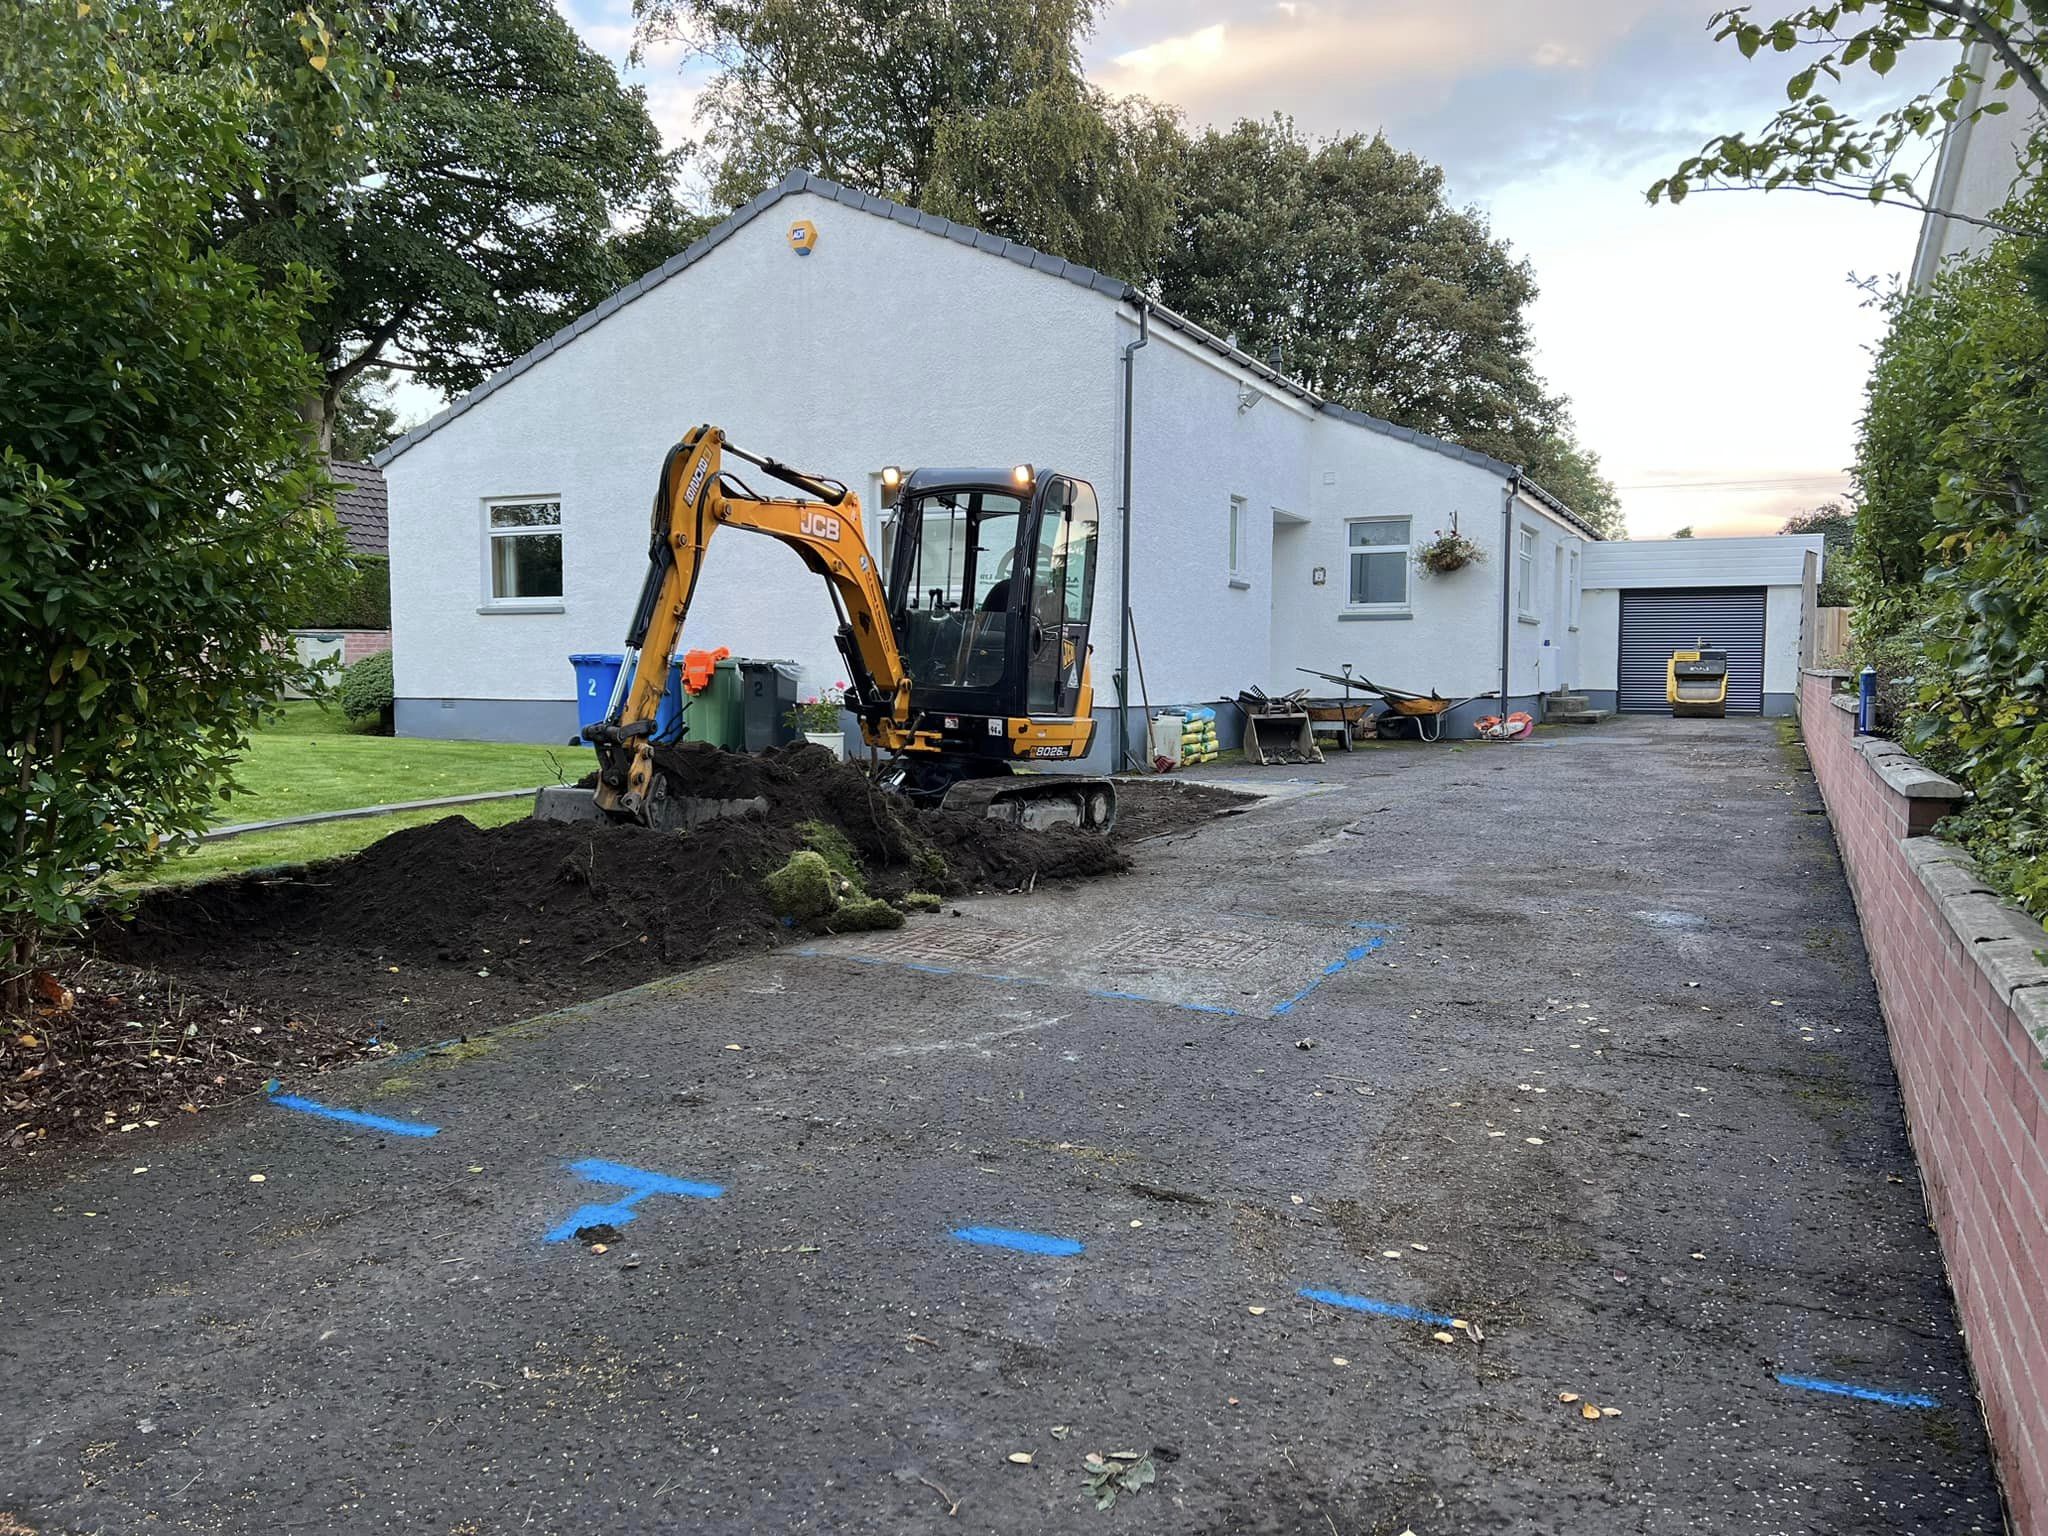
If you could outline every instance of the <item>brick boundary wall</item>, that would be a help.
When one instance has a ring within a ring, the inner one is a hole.
[[[1855,737],[1853,700],[1834,692],[1839,673],[1808,670],[1801,679],[1801,732],[1847,871],[1878,990],[1930,1215],[1943,1250],[2014,1531],[2021,1536],[2048,1536],[2048,968],[2036,957],[2048,944],[2041,925],[1992,895],[1967,853],[1929,833],[1964,793],[1885,739]]]
[[[344,665],[351,665],[367,656],[391,649],[391,635],[389,630],[370,630],[353,629],[342,631]]]

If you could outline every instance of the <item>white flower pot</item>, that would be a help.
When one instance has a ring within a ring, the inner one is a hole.
[[[843,760],[845,756],[845,742],[843,733],[838,731],[828,732],[804,731],[806,742],[826,749],[836,758]]]

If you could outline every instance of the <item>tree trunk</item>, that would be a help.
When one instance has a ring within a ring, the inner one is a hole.
[[[330,459],[332,454],[334,392],[324,389],[304,396],[300,402],[299,413],[309,439],[313,442],[324,459]]]

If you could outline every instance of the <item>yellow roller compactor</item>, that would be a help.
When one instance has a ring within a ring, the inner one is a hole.
[[[1695,649],[1675,651],[1667,667],[1667,697],[1673,717],[1724,718],[1726,713],[1727,659],[1725,651],[1707,648],[1703,638]]]
[[[649,568],[628,633],[625,664],[605,719],[584,731],[598,753],[597,813],[658,826],[695,820],[671,805],[658,757],[657,714],[709,542],[723,526],[752,530],[789,545],[824,582],[839,618],[837,639],[849,680],[845,704],[869,745],[890,758],[884,781],[917,801],[1041,827],[1067,823],[1107,831],[1115,815],[1115,788],[1108,779],[1015,770],[1084,758],[1095,734],[1088,640],[1100,515],[1092,486],[1072,475],[1032,468],[884,471],[884,503],[892,503],[879,564],[867,544],[859,500],[843,483],[744,452],[709,424],[690,431],[667,455],[654,503]],[[726,462],[731,457],[804,495],[759,496]]]

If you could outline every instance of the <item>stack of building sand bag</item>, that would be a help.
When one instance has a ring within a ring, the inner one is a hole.
[[[1184,711],[1180,747],[1180,761],[1183,765],[1198,764],[1216,761],[1220,752],[1215,721],[1215,709],[1205,706]]]

